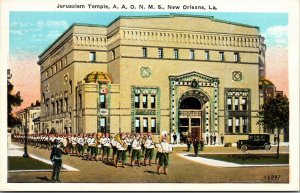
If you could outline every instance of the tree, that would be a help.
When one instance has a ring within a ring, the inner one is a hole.
[[[20,93],[19,91],[15,94],[12,93],[14,87],[12,83],[8,80],[7,83],[7,104],[8,122],[8,127],[12,128],[13,127],[21,124],[21,120],[14,116],[12,112],[13,107],[15,107],[20,106],[23,101],[23,100],[20,95]]]
[[[264,127],[265,128],[273,130],[277,129],[277,142],[278,140],[277,149],[277,158],[279,158],[279,147],[280,139],[279,137],[282,130],[284,129],[288,130],[289,128],[289,102],[287,97],[286,96],[282,96],[278,94],[273,98],[268,99],[261,107],[261,109],[258,114],[260,120],[256,123]]]
[[[40,101],[38,100],[36,100],[35,107],[37,107],[41,105]]]

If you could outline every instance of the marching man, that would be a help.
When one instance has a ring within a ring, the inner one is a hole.
[[[125,133],[121,133],[121,138],[119,142],[118,140],[116,145],[117,149],[117,158],[115,162],[115,166],[117,169],[118,165],[119,160],[120,161],[122,162],[122,166],[124,169],[125,165],[126,155],[127,148],[126,139],[126,135]]]
[[[148,134],[148,136],[146,140],[144,145],[146,150],[145,155],[144,162],[145,167],[147,163],[147,160],[150,167],[151,165],[151,161],[153,157],[154,147],[154,143],[152,139],[152,133],[148,132],[147,136]]]
[[[88,142],[88,146],[90,150],[90,157],[88,154],[88,159],[91,161],[94,159],[92,158],[96,159],[96,134],[94,133],[90,135],[87,142]]]
[[[104,162],[104,156],[107,155],[107,161],[109,161],[110,147],[110,142],[109,133],[106,133],[104,138],[102,138],[101,143],[103,151],[102,152],[102,162]]]
[[[133,167],[133,162],[136,162],[137,161],[139,167],[140,167],[140,163],[141,151],[142,139],[139,134],[136,134],[136,136],[133,141],[132,146],[133,151],[132,149],[131,162],[131,167]]]
[[[162,142],[160,143],[161,147],[161,151],[163,151],[160,153],[159,160],[159,164],[157,168],[157,173],[160,174],[160,168],[163,167],[164,167],[164,174],[167,175],[168,175],[169,156],[169,152],[170,154],[172,151],[172,146],[168,143],[167,142],[167,136],[162,136]]]

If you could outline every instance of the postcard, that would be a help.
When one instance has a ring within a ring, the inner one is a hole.
[[[255,0],[215,1],[204,0],[172,1],[126,1],[82,0],[70,1],[64,0],[46,1],[30,0],[26,1],[4,0],[1,4],[1,122],[1,178],[0,190],[7,191],[187,191],[285,191],[299,190],[299,22],[299,4],[296,0],[260,1]]]

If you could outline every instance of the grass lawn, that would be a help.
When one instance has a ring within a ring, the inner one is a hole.
[[[249,153],[245,154],[215,154],[209,155],[201,154],[198,156],[205,158],[213,159],[217,160],[230,162],[240,164],[288,164],[289,162],[289,154],[280,154],[279,159],[276,158],[276,154],[252,154]]]
[[[28,157],[30,158],[16,157],[8,157],[8,170],[35,170],[48,169],[52,169],[52,165],[50,165],[35,159]]]

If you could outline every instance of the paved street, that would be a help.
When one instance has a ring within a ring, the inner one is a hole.
[[[265,176],[272,175],[281,175],[277,182],[282,183],[287,183],[289,180],[289,170],[288,166],[276,167],[255,167],[229,168],[210,166],[200,163],[188,160],[179,156],[177,153],[186,153],[185,148],[176,148],[176,150],[171,154],[170,159],[169,175],[160,175],[156,174],[156,165],[149,166],[133,167],[127,166],[124,168],[116,168],[111,165],[100,162],[80,160],[80,158],[67,155],[63,157],[63,163],[71,166],[80,170],[81,171],[63,171],[61,175],[61,182],[80,182],[84,183],[91,182],[113,182],[120,183],[124,182],[131,183],[154,183],[158,182],[185,183],[220,183],[229,182],[236,183],[240,182],[244,183],[259,182],[265,182]],[[24,172],[20,173],[8,173],[8,182],[37,182],[44,183],[51,178],[51,172]],[[230,147],[226,148],[222,147],[206,147],[203,153],[217,153],[222,152],[229,153],[236,153],[240,152],[234,147]],[[29,147],[28,152],[45,159],[49,159],[50,151],[33,147]],[[288,152],[288,147],[285,146],[280,148],[281,152]],[[275,152],[277,148],[273,147],[271,151]],[[260,151],[255,151],[256,153]]]

